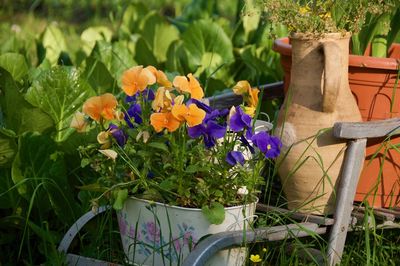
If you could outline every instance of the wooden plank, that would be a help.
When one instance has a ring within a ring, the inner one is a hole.
[[[391,134],[395,135],[400,134],[400,118],[392,118],[394,119],[389,119],[378,121],[356,122],[338,122],[334,124],[334,128],[333,133],[335,137],[347,139],[375,138],[379,137],[383,137]]]
[[[334,219],[323,216],[314,215],[310,214],[306,214],[292,211],[282,208],[267,205],[259,203],[257,205],[257,210],[266,212],[270,212],[272,211],[282,213],[293,219],[298,221],[315,223],[321,225],[331,225],[334,223]]]
[[[395,219],[400,219],[400,210],[393,209],[379,208],[375,208],[376,211],[379,211],[384,213],[388,213],[394,215]]]
[[[395,215],[389,212],[382,211],[377,209],[373,209],[373,212],[375,220],[382,221],[394,221],[396,217]],[[357,211],[360,212],[365,213],[366,211],[365,207],[357,207]]]
[[[328,265],[335,265],[340,263],[350,222],[351,222],[351,215],[353,208],[353,202],[359,177],[363,166],[366,143],[366,139],[355,140],[349,141],[342,168],[342,173],[337,190],[337,198],[334,216],[335,222],[332,228],[329,236],[328,255]]]

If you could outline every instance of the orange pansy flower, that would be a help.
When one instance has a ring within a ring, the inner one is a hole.
[[[156,92],[155,98],[152,103],[152,109],[157,112],[166,112],[171,111],[172,105],[172,101],[176,98],[174,94],[170,93],[170,91],[164,87],[159,87]]]
[[[248,81],[244,80],[237,82],[237,84],[232,88],[233,92],[237,95],[241,95],[246,94],[250,89],[251,91],[251,87]]]
[[[82,111],[93,119],[97,121],[99,121],[101,117],[106,118],[104,119],[110,120],[114,118],[114,112],[115,108],[118,104],[116,99],[112,94],[108,93],[107,93],[100,96],[96,96],[92,97],[85,101],[83,105]]]
[[[258,98],[259,90],[255,88],[255,89],[250,88],[249,91],[249,96],[247,100],[248,104],[253,107],[256,107],[258,104]]]
[[[156,78],[156,82],[162,86],[167,88],[171,88],[172,86],[172,84],[168,79],[166,75],[163,71],[159,70],[158,70],[153,66],[148,66],[144,69],[147,69],[151,71]]]
[[[204,119],[206,115],[205,111],[199,108],[194,104],[190,104],[188,107],[183,104],[175,104],[172,109],[172,113],[177,120],[182,121],[186,121],[189,127],[192,127],[201,124]]]
[[[188,77],[182,76],[176,76],[173,81],[173,85],[181,91],[190,93],[191,97],[192,98],[200,100],[200,99],[204,97],[204,92],[196,78],[191,74],[191,73],[186,76]]]
[[[139,91],[144,91],[147,86],[150,85],[154,84],[156,81],[156,77],[149,69],[145,68],[142,67],[144,66],[135,66],[125,71],[122,76],[122,88],[125,93],[129,96],[133,96],[134,95]]]
[[[154,113],[150,116],[150,120],[151,124],[155,130],[156,132],[160,132],[165,128],[170,132],[172,132],[178,129],[181,123],[173,116],[171,112],[166,112],[168,113]]]

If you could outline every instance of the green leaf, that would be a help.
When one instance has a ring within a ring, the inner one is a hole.
[[[244,32],[246,40],[249,41],[254,33],[257,31],[261,17],[261,12],[260,7],[261,6],[256,4],[255,0],[245,0],[245,7],[244,5],[245,11],[244,9],[243,24]]]
[[[19,196],[17,190],[13,188],[14,184],[11,178],[11,172],[9,168],[0,168],[0,209],[16,208],[18,204],[18,200]]]
[[[83,43],[82,49],[87,54],[85,55],[89,55],[94,47],[96,43],[96,41],[100,40],[104,40],[105,41],[110,42],[112,37],[112,31],[108,28],[104,26],[98,26],[96,27],[90,27],[84,30],[81,35],[80,37]]]
[[[40,206],[43,215],[47,212],[54,210],[60,220],[68,224],[74,222],[79,216],[80,210],[74,199],[74,194],[69,184],[66,173],[67,172],[63,154],[57,151],[57,145],[49,136],[36,133],[25,133],[19,138],[18,145],[18,152],[14,160],[12,167],[12,179],[15,184],[19,184],[18,191],[26,200],[35,202],[34,206]]]
[[[3,125],[4,126],[18,134],[28,131],[35,131],[42,132],[53,126],[52,119],[45,113],[38,108],[34,107],[27,102],[19,91],[17,85],[11,76],[7,71],[0,67],[0,90],[2,94],[0,101],[1,112],[4,118]]]
[[[84,186],[79,186],[79,189],[82,190],[98,192],[102,192],[106,191],[107,188],[102,186],[98,183],[92,183],[94,184],[82,185]]]
[[[128,197],[128,190],[126,189],[123,189],[119,190],[113,191],[113,196],[114,194],[115,200],[113,206],[114,209],[117,210],[121,210],[123,207],[125,202]]]
[[[174,26],[167,23],[165,19],[159,15],[157,11],[154,11],[147,14],[145,18],[142,20],[141,27],[141,34],[143,38],[149,46],[149,47],[157,61],[159,63],[165,62],[167,58],[167,52],[169,47],[173,41],[179,39],[179,33],[178,29]]]
[[[19,81],[28,73],[28,67],[26,63],[25,59],[21,54],[13,53],[5,53],[0,56],[0,67],[2,67],[9,72],[12,76],[14,80]]]
[[[0,131],[0,167],[6,167],[11,166],[11,163],[17,151],[17,145],[14,138],[8,136],[3,134]]]
[[[220,65],[232,63],[233,59],[232,45],[231,41],[222,28],[216,23],[209,20],[200,20],[192,24],[183,35],[184,46],[189,56],[189,65],[197,67],[202,67],[202,70],[206,70],[207,75],[209,75],[215,71]]]
[[[139,28],[140,23],[145,16],[149,12],[147,7],[142,3],[134,3],[136,4],[131,4],[125,11],[123,15],[121,24],[119,29],[119,33],[121,37],[121,38],[125,38],[127,39],[129,38],[131,34],[137,33]]]
[[[168,153],[169,153],[169,150],[167,145],[163,143],[157,142],[151,142],[147,144],[149,146],[153,148],[160,149],[158,150],[164,151]]]
[[[69,127],[73,114],[78,110],[87,99],[94,94],[92,88],[84,80],[80,78],[80,74],[77,69],[69,67],[55,67],[48,71],[43,72],[28,90],[24,98],[33,105],[40,108],[52,118],[56,126],[56,133],[55,140],[59,142],[66,140],[69,135],[74,131]]]
[[[139,64],[146,65],[158,66],[157,60],[152,51],[150,47],[145,40],[141,37],[137,40],[135,50],[136,51],[135,55],[135,59]]]
[[[116,42],[112,44],[104,41],[97,41],[97,42],[92,54],[95,58],[101,61],[106,67],[115,80],[120,84],[121,76],[124,71],[132,66],[137,65],[126,43],[120,42]]]
[[[217,202],[213,202],[210,207],[208,206],[204,206],[202,207],[202,211],[205,216],[210,223],[213,224],[221,224],[225,219],[225,210],[223,205]]]
[[[190,72],[188,56],[181,40],[176,40],[178,41],[175,41],[171,44],[167,53],[166,70],[170,72],[184,73],[188,73]]]
[[[117,84],[116,82],[103,62],[93,57],[88,57],[86,60],[86,69],[84,75],[91,86],[95,89],[97,94],[103,94],[107,92],[116,93],[115,89]]]
[[[63,34],[59,28],[54,24],[53,24],[49,26],[48,26],[45,31],[43,35],[42,44],[45,49],[46,49],[46,53],[45,58],[47,58],[50,62],[53,65],[57,64],[60,55],[62,51],[67,51],[66,41],[65,40]]]

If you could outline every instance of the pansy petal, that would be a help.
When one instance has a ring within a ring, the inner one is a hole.
[[[135,95],[138,91],[137,81],[139,74],[143,68],[142,66],[135,66],[123,72],[122,77],[122,88],[125,93],[129,96],[131,96]]]
[[[177,130],[181,124],[181,122],[174,117],[170,111],[168,114],[167,112],[167,122],[165,127],[166,127],[169,132],[173,132]]]
[[[190,104],[188,108],[189,110],[190,111],[186,114],[185,119],[189,127],[192,127],[201,124],[204,119],[206,115],[206,112],[203,110],[199,108],[194,104]]]
[[[175,104],[172,108],[172,113],[175,118],[180,121],[184,121],[189,111],[188,107],[187,107],[183,104]]]
[[[213,121],[208,121],[207,126],[207,133],[211,136],[218,139],[224,137],[224,136],[226,132],[226,126],[219,125],[217,122]]]
[[[102,108],[102,102],[100,97],[99,96],[95,96],[86,100],[84,104],[82,109],[83,113],[84,113],[90,117],[94,120],[99,121],[101,116]]]
[[[189,82],[187,78],[184,76],[176,76],[173,81],[173,83],[174,87],[175,87],[181,91],[190,93],[189,85]]]
[[[204,143],[206,147],[207,148],[209,149],[215,146],[216,142],[216,139],[208,135],[204,135]]]
[[[239,163],[242,165],[244,164],[244,157],[242,153],[238,151],[231,151],[227,154],[226,158],[226,162],[231,165],[233,166]]]
[[[188,129],[188,135],[192,138],[197,138],[201,136],[203,134],[205,134],[205,127],[201,124],[196,126],[190,127]]]
[[[71,128],[75,128],[77,132],[85,132],[86,128],[88,124],[83,113],[78,111],[73,115],[70,125]]]
[[[124,146],[126,143],[128,135],[121,129],[117,126],[113,124],[110,124],[109,126],[109,130],[112,135],[117,142],[119,146]]]
[[[186,76],[189,78],[189,86],[190,90],[191,98],[198,99],[198,100],[203,98],[204,97],[204,93],[202,88],[201,88],[200,84],[194,76],[191,73]]]
[[[237,82],[237,84],[232,88],[233,92],[237,95],[242,95],[248,92],[249,88],[251,89],[251,87],[248,81],[244,80]]]
[[[102,113],[101,113],[104,118],[108,120],[112,120],[114,117],[114,110],[118,103],[115,97],[115,96],[110,93],[107,93],[100,96],[102,105]]]

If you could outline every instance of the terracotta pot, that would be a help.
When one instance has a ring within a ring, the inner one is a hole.
[[[325,38],[316,40],[301,34],[295,34],[291,36],[293,47],[293,60],[291,70],[293,74],[290,81],[290,86],[279,114],[275,134],[281,137],[283,145],[283,151],[278,163],[278,170],[281,178],[283,189],[287,199],[289,209],[295,209],[305,213],[332,214],[335,206],[335,190],[343,159],[343,153],[345,149],[345,143],[334,138],[331,130],[321,132],[321,129],[331,128],[336,121],[361,121],[361,116],[354,99],[349,88],[347,76],[349,34],[344,36],[340,33],[328,34]]]
[[[349,73],[348,77],[350,88],[355,98],[364,121],[385,119],[395,117],[400,117],[400,83],[395,91],[394,89],[398,73],[400,54],[400,44],[397,43],[392,45],[389,51],[388,58],[377,58],[368,56],[369,50],[362,56],[349,54]],[[388,144],[381,148],[381,143],[384,139],[376,139],[368,141],[364,168],[360,178],[355,199],[357,201],[367,200],[370,205],[376,207],[389,207],[393,206],[400,207],[400,153],[392,149],[385,151],[385,147],[391,146]],[[273,49],[281,54],[281,63],[285,72],[285,92],[287,92],[291,73],[292,48],[288,38],[282,38],[275,41]],[[400,143],[400,137],[392,139],[390,143],[395,145]]]

